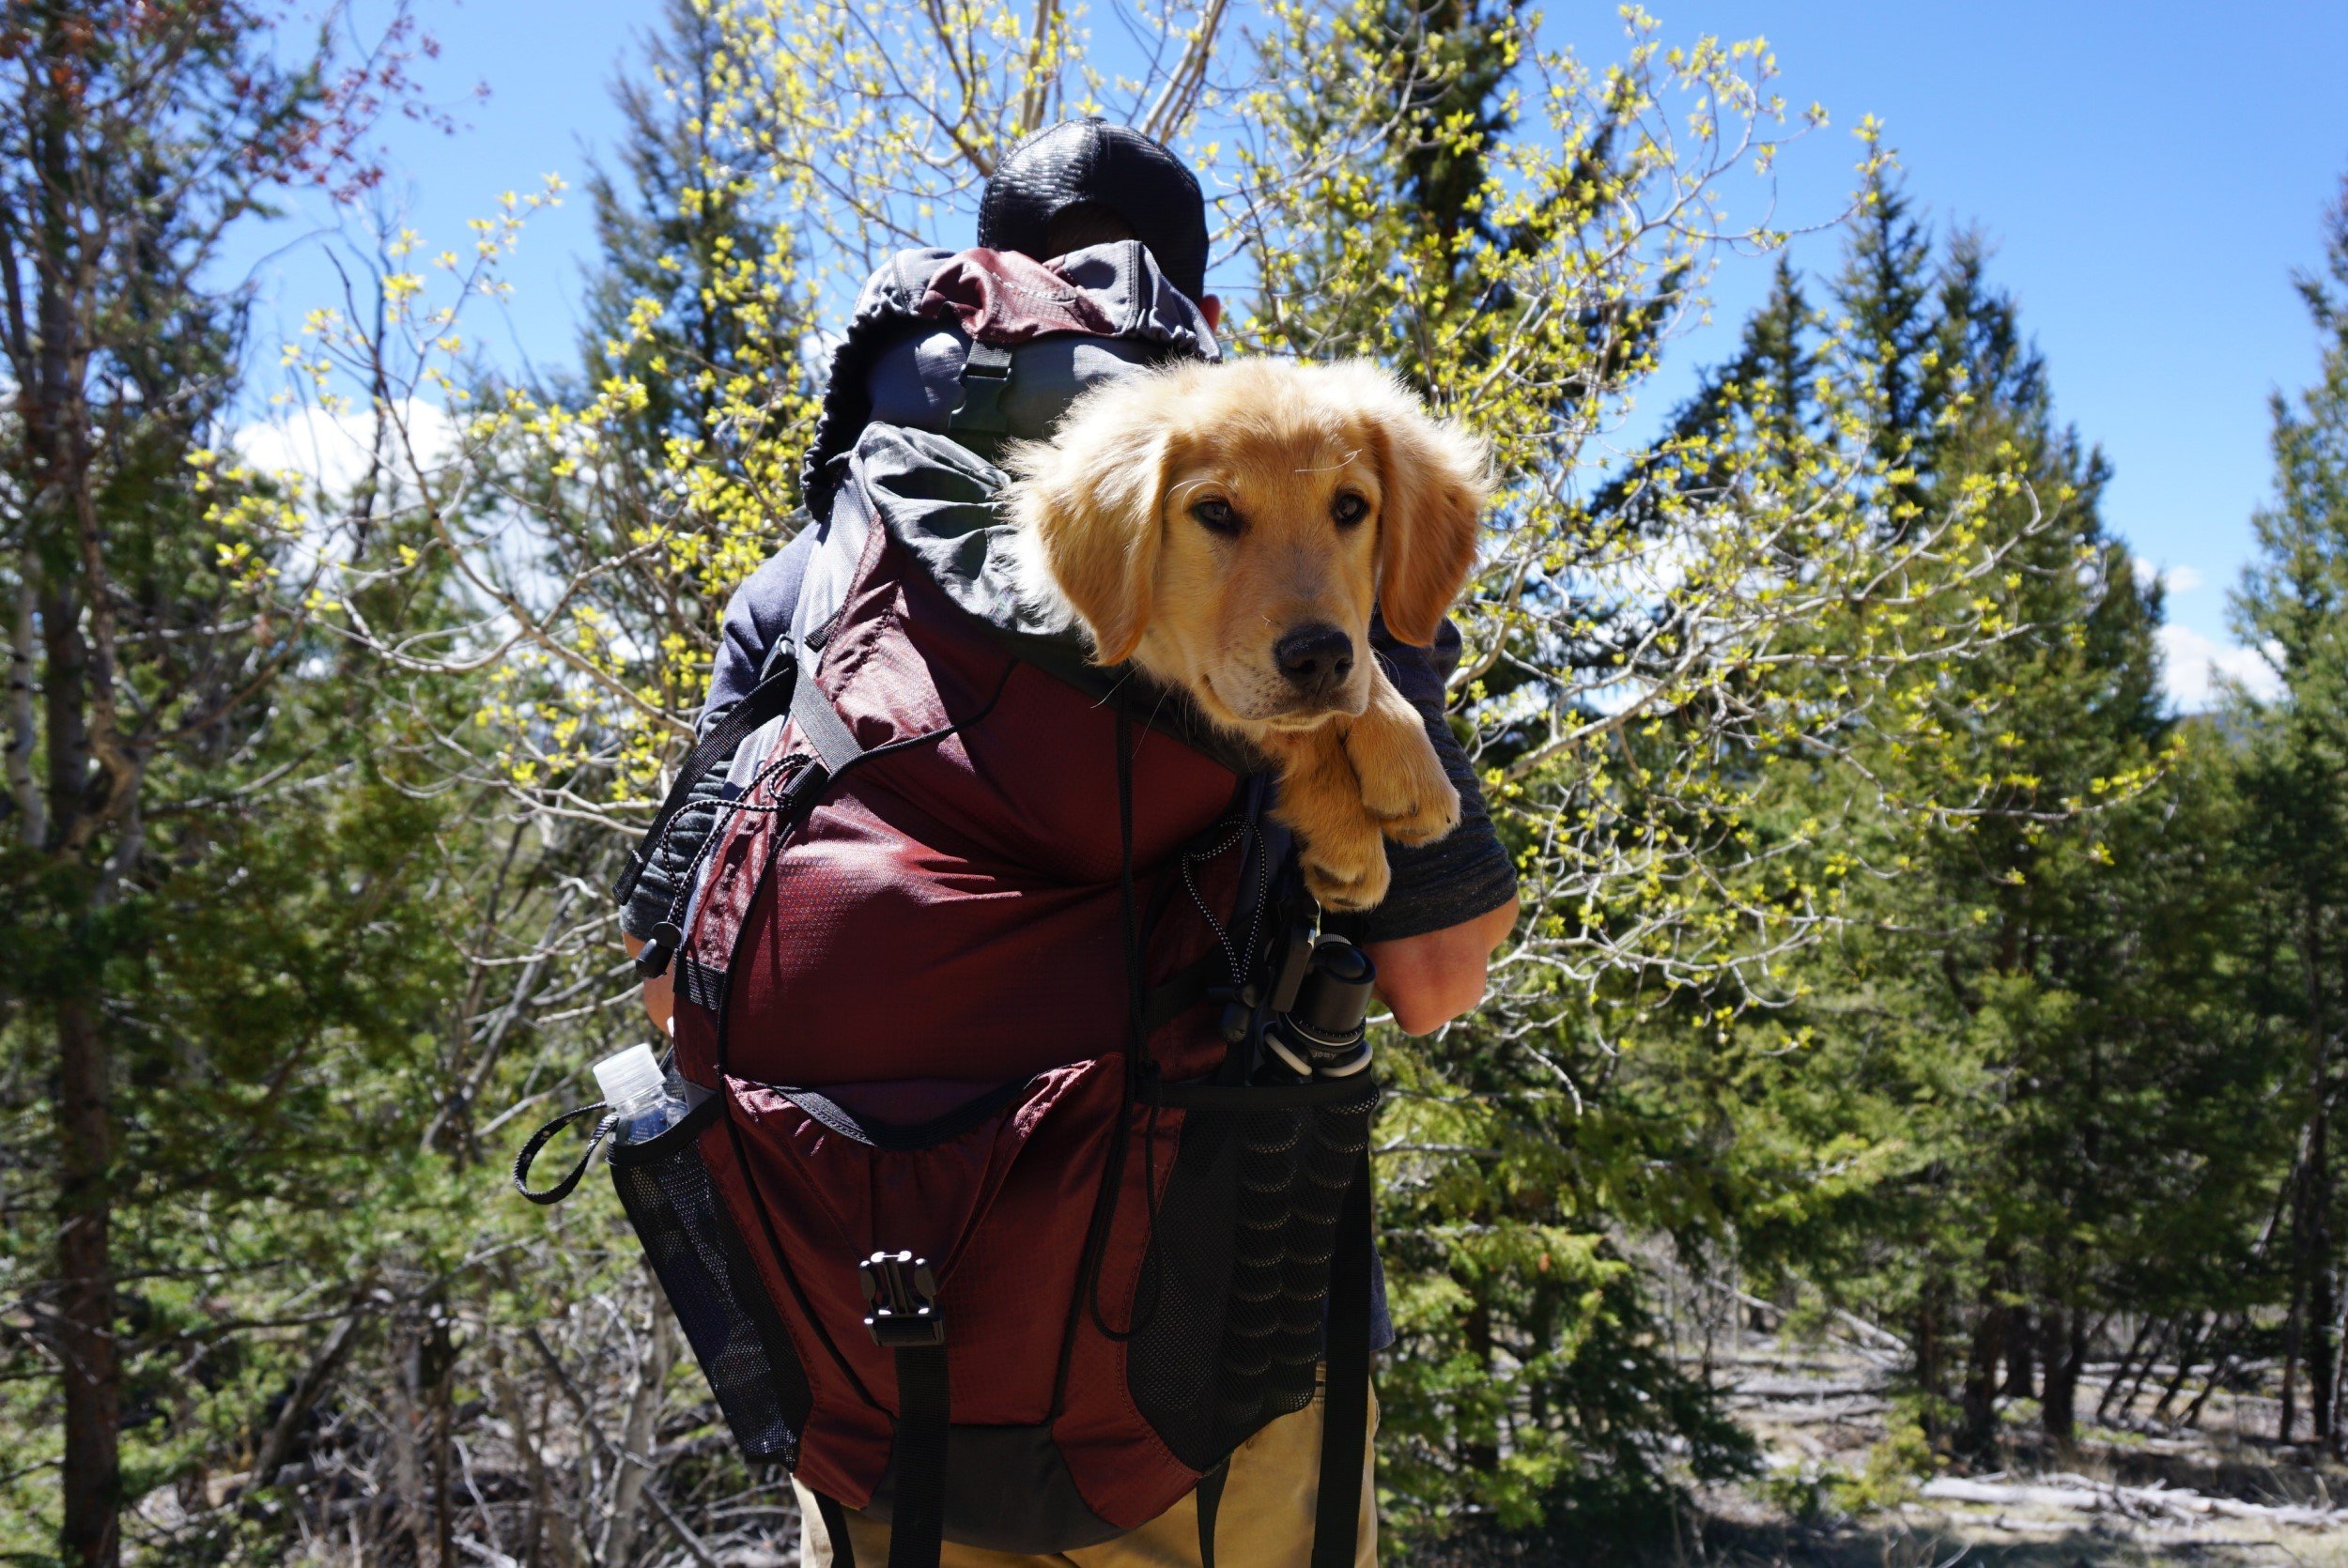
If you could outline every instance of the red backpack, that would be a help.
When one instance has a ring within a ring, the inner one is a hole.
[[[676,964],[675,1069],[701,1099],[684,1123],[610,1156],[620,1195],[745,1456],[786,1465],[830,1510],[862,1509],[892,1524],[892,1568],[936,1561],[941,1539],[1012,1553],[1065,1552],[1138,1528],[1197,1487],[1206,1561],[1224,1462],[1241,1440],[1311,1400],[1319,1363],[1329,1362],[1317,1567],[1352,1564],[1366,1418],[1371,1276],[1367,1145],[1378,1090],[1358,1052],[1332,1073],[1299,1075],[1265,1039],[1331,953],[1265,804],[1270,783],[1190,718],[1179,699],[1089,668],[1071,626],[1041,624],[1007,592],[1008,526],[991,505],[1002,475],[981,457],[1022,346],[1101,338],[1168,352],[1162,279],[1137,245],[1103,276],[984,254],[902,260],[869,287],[841,361],[863,368],[906,320],[935,320],[972,346],[950,433],[865,421],[835,392],[808,487],[826,529],[809,576],[829,575],[757,687],[694,749],[621,891],[703,776],[722,764],[737,787],[674,915],[645,950],[649,973]]]

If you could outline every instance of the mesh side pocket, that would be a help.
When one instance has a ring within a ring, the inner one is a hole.
[[[1170,1086],[1166,1102],[1184,1111],[1180,1146],[1143,1266],[1127,1358],[1127,1379],[1136,1407],[1183,1465],[1205,1471],[1264,1424],[1309,1404],[1324,1346],[1329,1279],[1339,1215],[1377,1106],[1378,1088],[1367,1073],[1357,1078],[1275,1088]]]
[[[809,1385],[782,1324],[710,1177],[700,1149],[701,1132],[720,1111],[722,1099],[712,1096],[679,1124],[644,1144],[614,1147],[610,1160],[614,1184],[653,1268],[745,1458],[794,1467],[811,1402]]]

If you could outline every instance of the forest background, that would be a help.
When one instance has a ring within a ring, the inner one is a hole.
[[[1527,913],[1477,1016],[1424,1041],[1387,1037],[1380,1216],[1400,1342],[1383,1371],[1382,1499],[1398,1559],[1472,1538],[1633,1554],[1692,1483],[1752,1471],[1702,1333],[1730,1313],[1865,1325],[1900,1349],[1904,1397],[1879,1468],[1910,1475],[2064,1449],[2094,1423],[2191,1423],[2213,1390],[2254,1382],[2279,1394],[2277,1443],[2340,1445],[2342,1182],[2332,1147],[2348,955],[2348,190],[2301,293],[2321,374],[2271,405],[2274,489],[2233,604],[2258,678],[2180,718],[2159,687],[2163,589],[2106,522],[2107,461],[2058,415],[2049,372],[1980,234],[1931,227],[1877,128],[1780,101],[1766,45],[1674,35],[1636,9],[1604,57],[1557,50],[1510,0],[1121,8],[1092,21],[1052,4],[672,0],[619,83],[626,137],[582,187],[599,245],[576,363],[519,363],[494,346],[502,269],[557,187],[514,193],[456,235],[414,233],[383,196],[382,125],[439,114],[416,84],[429,16],[292,13],[263,3],[8,0],[0,21],[0,576],[9,636],[0,1004],[0,1550],[22,1561],[756,1561],[791,1539],[787,1495],[742,1468],[609,1195],[535,1211],[503,1184],[522,1132],[584,1093],[587,1064],[643,1032],[604,887],[687,734],[726,593],[786,536],[824,344],[871,263],[965,216],[994,156],[1025,128],[1091,110],[1170,139],[1207,175],[1235,351],[1376,356],[1492,439],[1501,473],[1452,707],[1524,876]],[[295,198],[332,204],[314,300],[281,346],[222,264]],[[1663,421],[1631,422],[1727,268],[1761,270],[1760,304]],[[1851,164],[1847,207],[1799,216],[1831,266],[1792,266],[1793,218],[1727,193],[1793,158]],[[2090,1360],[2121,1367],[2093,1408],[2076,1398]]]

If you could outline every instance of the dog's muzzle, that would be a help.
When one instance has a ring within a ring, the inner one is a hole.
[[[1274,646],[1274,661],[1280,674],[1297,697],[1316,703],[1324,702],[1343,688],[1353,673],[1354,658],[1352,638],[1341,628],[1322,622],[1297,627],[1285,634]]]

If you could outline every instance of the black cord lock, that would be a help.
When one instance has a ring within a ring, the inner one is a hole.
[[[657,925],[640,951],[635,961],[640,974],[647,980],[656,978],[667,971],[672,960],[684,939],[680,928],[672,921],[665,920]]]

